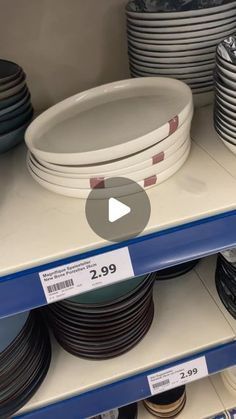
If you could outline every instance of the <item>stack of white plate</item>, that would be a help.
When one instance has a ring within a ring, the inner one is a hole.
[[[220,138],[229,149],[236,155],[236,52],[236,36],[231,36],[220,43],[217,49],[215,79],[215,97],[214,120],[215,128]]]
[[[101,86],[73,96],[54,106],[42,114],[32,122],[26,133],[26,143],[30,151],[27,160],[28,168],[33,178],[45,188],[57,193],[72,197],[87,198],[92,189],[96,188],[101,190],[100,198],[105,198],[111,195],[120,196],[133,194],[133,180],[145,189],[158,185],[174,174],[184,163],[189,155],[190,147],[190,128],[193,111],[192,93],[189,87],[182,82],[168,78],[149,77],[125,80]],[[112,177],[122,177],[120,187],[111,191],[105,181]]]
[[[196,9],[187,10],[191,7],[197,7],[200,2],[192,1],[185,2],[138,0],[131,0],[128,4],[126,10],[127,17],[128,49],[131,75],[135,77],[144,76],[164,76],[177,78],[187,83],[192,89],[194,96],[194,102],[199,106],[213,101],[213,72],[215,60],[215,53],[216,45],[223,39],[234,32],[236,28],[236,1],[214,7]],[[209,4],[216,4],[216,2],[204,2],[205,7]],[[218,0],[217,4],[226,3]]]
[[[226,388],[232,393],[236,396],[236,367],[233,367],[225,370],[221,373],[222,379],[224,383]]]

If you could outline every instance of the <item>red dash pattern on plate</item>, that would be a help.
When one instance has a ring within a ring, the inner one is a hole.
[[[93,189],[101,189],[105,188],[105,181],[103,177],[99,178],[99,177],[97,178],[90,178],[90,188]]]
[[[149,177],[145,179],[144,180],[144,187],[152,186],[152,185],[156,184],[157,180],[157,176],[155,175]]]
[[[152,164],[154,165],[164,160],[165,156],[164,152],[161,152],[152,157]]]
[[[168,120],[169,124],[169,136],[173,134],[178,128],[179,123],[179,119],[178,116],[176,116],[173,118],[169,121]]]

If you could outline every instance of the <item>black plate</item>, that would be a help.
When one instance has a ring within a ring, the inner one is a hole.
[[[196,260],[195,260],[184,263],[168,268],[161,270],[157,272],[157,280],[165,280],[175,278],[177,277],[185,274],[191,270],[196,266],[199,261],[199,259],[198,259]]]

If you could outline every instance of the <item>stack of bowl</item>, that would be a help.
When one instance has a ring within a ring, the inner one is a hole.
[[[195,104],[201,105],[213,102],[213,75],[215,52],[216,45],[223,39],[234,32],[236,28],[236,1],[228,2],[218,1],[216,6],[212,7],[216,2],[202,2],[190,1],[186,2],[170,1],[130,0],[126,8],[128,39],[128,50],[131,74],[133,77],[161,75],[179,79],[187,83],[193,91]]]
[[[30,99],[30,94],[26,82],[26,77],[21,67],[18,65],[12,62],[4,60],[0,60],[0,153],[6,152],[24,139],[24,135],[25,131],[33,117],[33,110]]]
[[[221,374],[222,379],[226,388],[236,397],[236,367],[231,367],[231,368],[224,370]]]
[[[158,185],[174,174],[180,169],[188,157],[190,150],[190,129],[193,112],[192,94],[188,86],[178,80],[156,77],[124,80],[95,88],[74,96],[54,106],[34,120],[26,132],[26,143],[30,151],[27,162],[29,171],[33,178],[45,188],[57,193],[73,197],[87,198],[92,188],[100,189],[99,199],[111,196],[122,196],[134,193],[132,180],[145,189]],[[122,177],[120,187],[110,187],[107,181],[111,177]]]
[[[155,275],[151,274],[145,276],[133,278],[95,291],[90,292],[50,305],[46,310],[48,320],[57,340],[65,350],[77,356],[90,359],[105,359],[117,356],[126,352],[138,344],[148,331],[152,323],[154,312],[153,298],[152,298]]]
[[[236,263],[233,263],[226,259],[226,257],[219,253],[218,257],[215,277],[217,290],[222,302],[231,315],[236,319]]]
[[[51,356],[51,347],[48,332],[39,314],[35,312],[27,312],[11,317],[5,318],[0,320],[0,418],[10,418],[18,410],[26,404],[28,400],[32,397],[46,376],[49,367]]]
[[[186,391],[185,386],[181,386],[151,397],[143,401],[145,408],[154,416],[160,418],[175,418],[183,409],[186,403]]]
[[[157,280],[166,280],[178,277],[183,275],[187,273],[193,269],[196,265],[198,263],[199,259],[198,259],[191,261],[187,262],[168,268],[157,271]]]
[[[136,419],[137,417],[138,410],[137,407],[137,403],[135,403],[133,404],[109,411],[97,416],[96,416],[90,419]]]
[[[216,57],[215,80],[215,97],[214,120],[215,128],[220,138],[226,146],[231,151],[236,155],[236,58],[235,54],[236,48],[236,36],[234,35],[227,38],[218,45]]]

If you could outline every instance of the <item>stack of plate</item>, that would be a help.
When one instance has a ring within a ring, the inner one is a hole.
[[[32,118],[33,114],[33,110],[30,99],[30,94],[25,81],[25,75],[21,67],[12,62],[4,60],[0,60],[0,153],[3,153],[13,147],[24,139],[24,133]]]
[[[38,313],[33,312],[29,312],[6,318],[0,320],[0,418],[9,418],[26,403],[31,398],[42,382],[48,370],[51,357],[51,348],[48,333]]]
[[[213,102],[213,75],[215,52],[216,45],[223,39],[235,31],[236,27],[236,1],[225,4],[221,0],[214,8],[207,5],[213,5],[217,2],[172,1],[130,0],[126,9],[127,19],[128,47],[131,75],[135,77],[160,75],[177,78],[185,82],[191,87],[194,94],[195,103],[201,105]]]
[[[95,188],[100,189],[99,198],[105,198],[109,196],[122,196],[134,193],[133,184],[129,181],[134,181],[145,189],[158,185],[174,174],[184,163],[188,157],[190,149],[190,128],[193,111],[192,95],[191,91],[187,85],[177,80],[164,78],[142,78],[121,81],[98,87],[74,96],[56,105],[35,119],[27,130],[26,135],[26,143],[30,151],[28,158],[28,168],[33,178],[45,188],[57,193],[73,197],[87,198],[91,190]],[[106,181],[111,177],[122,177],[120,186],[112,189]]]
[[[233,263],[226,259],[226,257],[219,253],[217,261],[217,265],[215,279],[216,277],[216,286],[221,300],[226,308],[232,316],[236,319],[236,263]]]
[[[226,388],[236,397],[236,367],[232,367],[230,368],[225,370],[221,373],[222,379],[224,383]]]
[[[217,49],[215,79],[215,98],[214,121],[215,128],[220,138],[229,149],[236,155],[236,57],[235,53],[236,49],[236,36],[230,36],[220,43]]]
[[[137,403],[135,403],[130,405],[122,407],[118,409],[114,409],[110,411],[104,413],[100,415],[96,416],[90,419],[136,419],[138,410],[137,407]]]
[[[130,279],[121,283],[117,283],[108,287],[87,293],[53,304],[47,308],[47,315],[49,322],[57,340],[65,350],[79,357],[94,359],[105,359],[120,355],[126,352],[138,344],[148,331],[152,323],[154,312],[154,308],[152,296],[155,274]]]
[[[169,268],[163,269],[157,272],[157,280],[166,280],[178,277],[187,273],[193,269],[196,265],[198,263],[199,259],[195,260],[183,263]]]
[[[182,386],[151,397],[143,401],[145,408],[154,416],[160,418],[175,418],[183,409],[185,405],[186,401],[186,393],[185,386]]]

